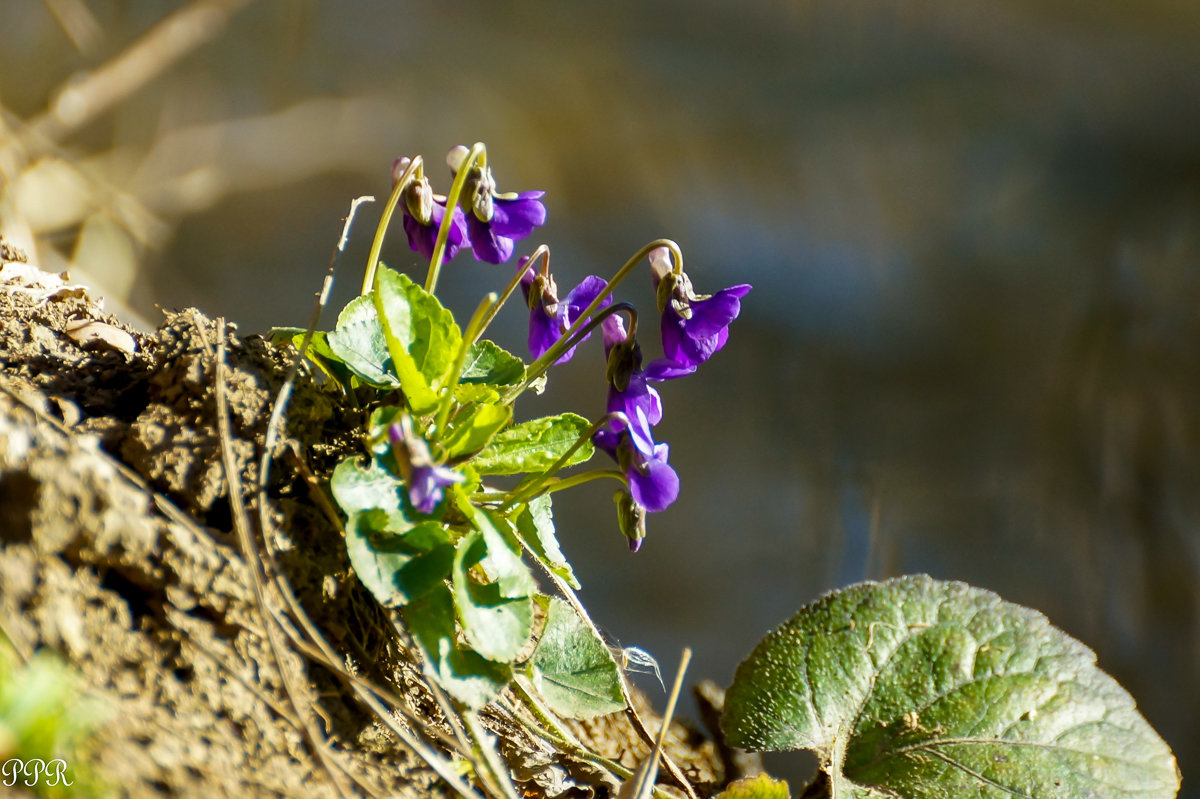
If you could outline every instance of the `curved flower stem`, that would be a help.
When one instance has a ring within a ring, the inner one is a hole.
[[[435,291],[446,249],[450,227],[452,223],[454,210],[457,206],[468,174],[477,162],[481,167],[486,166],[486,146],[480,141],[473,145],[456,173],[447,197],[445,214],[439,228],[425,285],[426,292],[435,293]]]
[[[553,478],[544,482],[538,494],[551,493],[570,488],[593,480],[607,478],[615,479],[628,487],[628,480],[625,474],[617,469],[597,469],[563,478]]]
[[[549,248],[545,245],[539,245],[528,258],[525,263],[525,267],[529,267],[534,261],[540,258],[542,262],[539,271],[544,275],[548,275],[549,257]]]
[[[660,247],[666,247],[674,257],[676,274],[681,273],[683,268],[683,256],[679,247],[674,241],[667,239],[657,239],[641,247],[613,276],[606,286],[578,317],[560,340],[530,366],[527,372],[526,380],[505,396],[504,401],[509,402],[525,390],[530,384],[544,373],[572,344],[567,343],[589,321],[589,317],[596,312],[605,298],[609,296],[616,287],[651,251]]]
[[[573,444],[568,450],[549,467],[532,480],[525,488],[515,493],[501,508],[502,512],[506,512],[517,505],[537,495],[541,487],[568,463],[571,456],[586,443],[590,442],[593,435],[602,427],[614,421],[619,421],[628,425],[629,421],[623,412],[613,412],[605,415],[592,424]],[[595,475],[588,480],[610,475],[594,471],[585,474]],[[625,478],[621,472],[615,472],[623,482]],[[578,484],[584,480],[572,484]]]
[[[577,345],[609,316],[618,313],[627,313],[631,325],[627,336],[631,338],[636,333],[637,319],[637,310],[631,303],[621,302],[606,307],[591,319],[581,316],[581,320],[587,319],[581,326],[578,320],[543,356],[527,367],[525,380],[502,396],[501,402],[511,403],[554,364],[563,353]],[[589,305],[589,313],[593,310]]]
[[[534,261],[540,257],[543,262],[543,272],[548,265],[549,249],[545,244],[538,246],[526,261],[523,267],[515,270],[513,277],[500,295],[498,300],[489,310],[481,324],[479,334],[481,336],[519,285],[525,269]]]
[[[437,438],[441,438],[453,402],[454,388],[458,383],[467,354],[482,333],[482,323],[489,310],[497,304],[497,295],[493,292],[485,296],[473,314],[463,335],[459,350],[445,384],[436,419],[434,433]]]
[[[375,234],[367,262],[367,266],[361,291],[361,295],[365,295],[373,289],[374,277],[378,264],[386,231],[389,225],[395,209],[403,193],[414,178],[421,175],[423,161],[420,155],[414,157],[400,178],[397,180],[386,204]]]

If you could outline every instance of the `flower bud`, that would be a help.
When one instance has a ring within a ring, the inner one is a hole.
[[[613,345],[608,354],[608,359],[606,367],[606,380],[618,391],[624,392],[628,387],[632,374],[640,368],[642,361],[641,349],[635,338],[631,337]]]
[[[527,302],[530,310],[541,308],[547,316],[552,317],[556,314],[559,300],[557,286],[552,275],[536,273],[529,284]]]
[[[648,259],[650,263],[654,285],[657,287],[660,281],[669,274],[674,271],[670,251],[667,247],[658,247],[651,250],[648,255]]]
[[[646,535],[645,516],[645,510],[637,505],[629,491],[618,491],[614,496],[614,501],[617,506],[619,527],[622,533],[627,537],[630,551],[635,553],[639,550]]]
[[[468,147],[461,145],[457,145],[448,152],[446,158],[446,162],[452,172],[456,174],[461,168],[463,164],[466,160],[470,152]]]
[[[652,280],[656,290],[656,303],[659,313],[663,312],[674,295],[677,283],[677,278],[674,272],[669,251],[666,247],[659,247],[651,250],[648,257],[651,268]]]
[[[422,226],[430,226],[432,219],[432,211],[434,200],[432,188],[427,178],[423,177],[418,180],[412,182],[405,192],[405,204],[409,214],[417,220]]]
[[[401,156],[394,160],[391,170],[391,176],[393,187],[399,181],[412,162],[412,159],[406,156]]]
[[[388,426],[387,436],[399,472],[406,486],[409,500],[414,509],[425,514],[432,513],[444,496],[444,488],[465,481],[465,476],[455,470],[435,464],[425,440],[413,431],[411,419],[404,414],[398,421]]]
[[[467,188],[470,193],[472,211],[478,220],[484,223],[491,222],[494,214],[494,200],[496,193],[496,186],[490,168],[479,169],[477,166],[467,180]]]

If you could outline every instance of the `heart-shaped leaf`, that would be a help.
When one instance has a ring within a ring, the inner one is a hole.
[[[567,451],[590,427],[588,420],[576,414],[566,413],[556,416],[539,418],[512,426],[496,435],[491,441],[470,463],[481,474],[509,474],[542,471],[550,466]],[[592,443],[588,440],[575,452],[566,466],[574,465],[587,461],[595,451]]]
[[[376,272],[374,291],[370,294],[381,323],[387,352],[391,357],[393,367],[412,410],[420,415],[437,408],[437,392],[450,369],[462,343],[461,332],[452,315],[436,298],[403,274],[382,266]]]
[[[357,457],[349,457],[339,463],[332,474],[330,488],[341,509],[348,515],[377,508],[387,514],[401,514],[403,510],[403,501],[404,486],[399,480],[372,459],[361,463]]]
[[[516,385],[524,380],[526,372],[525,365],[521,359],[513,355],[489,340],[484,339],[476,342],[469,348],[460,377],[460,383],[478,383],[490,385]]]
[[[459,648],[456,643],[456,631],[454,605],[450,590],[443,583],[401,609],[407,626],[425,653],[441,685],[457,700],[474,709],[480,708],[496,697],[512,677],[510,666],[488,660],[475,652]]]
[[[448,373],[462,344],[461,332],[451,312],[443,306],[437,298],[415,283],[406,275],[381,266],[376,275],[376,286],[380,294],[383,320],[431,386],[439,387],[440,379]]]
[[[1171,750],[1137,712],[1132,698],[1096,665],[1094,652],[1049,624],[1041,614],[964,584],[911,575],[881,583],[864,583],[833,592],[811,604],[763,640],[739,667],[727,697],[723,725],[731,745],[766,750],[807,748],[817,751],[835,797],[1032,797],[1050,799],[1087,796],[1150,799],[1175,797],[1180,782]]]
[[[356,297],[345,306],[339,315],[335,330],[327,334],[325,341],[329,349],[351,372],[370,385],[385,388],[394,388],[401,385],[392,367],[392,361],[382,325],[371,295]]]
[[[572,718],[583,719],[620,711],[625,705],[618,668],[606,644],[589,629],[566,602],[555,598],[550,600],[545,626],[529,664],[532,679],[536,688],[546,702],[557,714]]]
[[[346,547],[351,564],[360,580],[384,607],[400,607],[440,585],[449,574],[456,550],[442,524],[427,521],[410,528],[404,520],[375,509],[352,515],[346,526]],[[405,525],[396,530],[396,521]]]

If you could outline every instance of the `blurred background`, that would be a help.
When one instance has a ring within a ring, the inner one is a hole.
[[[546,242],[563,291],[587,274],[611,275],[641,245],[663,235],[679,241],[698,291],[753,283],[727,347],[693,377],[663,386],[665,439],[684,484],[678,504],[652,518],[644,551],[631,557],[617,529],[609,489],[597,485],[556,498],[560,536],[596,620],[621,644],[647,648],[671,671],[684,644],[697,651],[691,676],[725,683],[759,637],[823,591],[849,582],[915,572],[970,582],[1037,609],[1090,646],[1174,749],[1186,777],[1200,756],[1200,3],[1181,0],[1076,3],[1065,0],[911,0],[508,2],[322,2],[299,0],[10,0],[0,4],[0,230],[42,264],[96,286],[129,318],[154,326],[164,309],[190,305],[237,321],[243,334],[306,321],[351,197],[373,193],[380,201],[361,212],[333,306],[354,295],[395,156],[423,154],[438,190],[450,186],[442,156],[452,145],[484,140],[501,190],[546,189],[549,223],[519,253]],[[548,394],[523,403],[528,417],[566,406],[592,416],[604,406],[599,342],[552,375]],[[511,274],[461,255],[444,270],[441,287],[450,306],[464,312]],[[503,313],[493,337],[523,352],[525,316],[518,305]],[[385,262],[424,275],[397,227],[385,246]],[[653,317],[649,273],[637,273],[618,293]],[[1192,779],[1181,796],[1200,797]]]

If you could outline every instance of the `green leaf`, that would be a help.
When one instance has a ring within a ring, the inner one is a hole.
[[[557,416],[540,418],[515,425],[500,433],[470,462],[480,474],[508,474],[543,471],[556,461],[592,426],[588,420],[576,414],[565,413]],[[595,447],[587,440],[572,456],[566,466],[582,463],[591,458]]]
[[[449,424],[443,441],[448,458],[457,458],[480,450],[491,440],[493,436],[510,422],[513,410],[509,405],[475,404],[461,410]]]
[[[470,577],[470,568],[487,554],[491,555],[480,532],[472,532],[459,542],[452,571],[452,584],[454,604],[468,642],[475,651],[489,660],[508,663],[513,660],[529,640],[533,624],[533,603],[530,597],[509,598],[502,595],[500,582],[481,584]]]
[[[475,652],[459,648],[455,643],[456,633],[454,604],[450,590],[443,585],[423,595],[402,609],[405,624],[423,650],[441,684],[453,698],[473,709],[481,708],[497,696],[511,679],[512,673],[509,666],[487,660]]]
[[[1035,797],[1045,799],[1089,796],[1153,798],[1175,796],[1180,782],[1171,750],[1137,712],[1132,698],[1110,677],[1097,668],[1093,651],[1050,625],[1043,615],[964,584],[910,576],[879,583],[864,583],[834,592],[812,603],[762,641],[738,669],[727,695],[723,725],[731,745],[754,749],[813,749],[826,765],[833,797]]]
[[[716,795],[715,799],[790,799],[789,787],[786,781],[777,780],[762,772],[756,776],[744,778],[731,783],[724,791]]]
[[[404,489],[403,483],[372,460],[363,465],[357,457],[353,456],[340,462],[334,470],[330,483],[330,489],[342,510],[349,516],[373,509],[378,509],[387,514],[399,514],[403,513]]]
[[[496,404],[500,397],[500,393],[490,386],[482,384],[469,384],[461,383],[454,388],[454,400],[462,405],[474,403]]]
[[[395,388],[401,385],[392,367],[392,362],[384,332],[371,295],[357,297],[345,306],[339,315],[335,330],[327,334],[326,339],[329,349],[351,372],[370,385],[383,388]]]
[[[522,549],[509,519],[499,513],[474,506],[466,494],[459,492],[453,497],[460,510],[482,535],[487,554],[481,559],[481,565],[489,579],[497,583],[500,596],[507,598],[518,598],[531,595],[537,591],[537,584],[522,558]]]
[[[351,372],[340,358],[333,351],[328,342],[328,334],[324,331],[315,331],[310,340],[309,346],[305,353],[305,357],[317,368],[347,391],[351,386]],[[302,346],[305,333],[301,332],[293,339],[293,343],[297,350]]]
[[[553,598],[550,603],[545,626],[529,664],[533,683],[550,708],[560,715],[577,719],[589,718],[623,710],[626,704],[617,665],[608,648],[579,618],[571,607],[561,599]]]
[[[443,583],[450,572],[454,557],[454,547],[446,530],[438,522],[424,522],[408,529],[396,529],[397,518],[376,510],[353,514],[346,526],[346,543],[349,559],[359,579],[384,607],[400,607]]]
[[[437,395],[449,373],[462,342],[461,332],[452,315],[436,298],[403,274],[382,266],[376,273],[373,302],[381,320],[386,346],[401,386],[414,412],[422,415],[437,407]]]
[[[492,385],[517,385],[525,379],[526,369],[523,361],[487,339],[478,341],[469,348],[460,377],[461,383],[478,383]]]
[[[326,331],[314,331],[304,356],[318,369],[344,389],[349,389],[351,372],[346,368],[341,358],[336,355],[329,346]],[[272,327],[268,334],[268,339],[278,347],[289,343],[299,352],[307,332],[307,328],[293,327]]]
[[[577,590],[581,587],[557,541],[551,507],[551,496],[547,494],[531,500],[514,515],[517,532],[525,541],[538,559],[548,568]]]

